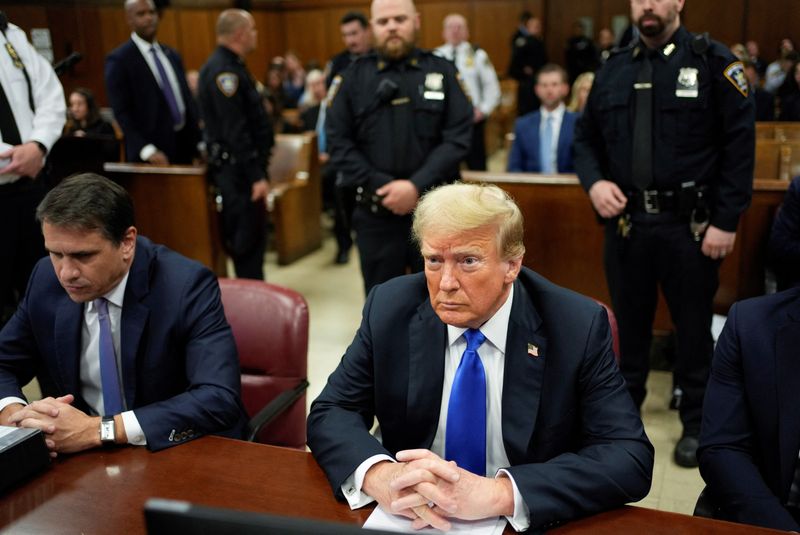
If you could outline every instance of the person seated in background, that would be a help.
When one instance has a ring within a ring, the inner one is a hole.
[[[569,91],[566,71],[560,66],[553,64],[546,64],[538,73],[535,88],[536,95],[541,103],[540,109],[515,120],[515,137],[509,158],[508,172],[525,172],[550,174],[557,173],[569,173],[574,171],[572,142],[575,124],[579,115],[567,110],[563,102]]]
[[[780,108],[780,114],[777,120],[784,121],[791,121],[793,122],[800,121],[800,60],[795,59],[787,73],[786,79],[779,90]]]
[[[275,133],[282,133],[284,129],[283,111],[285,108],[285,98],[283,86],[283,76],[284,62],[282,57],[276,57],[271,61],[267,71],[264,85],[262,87],[262,92],[265,107],[273,125],[273,129]]]
[[[569,102],[566,108],[568,111],[580,114],[582,113],[584,109],[595,78],[594,72],[584,72],[578,76],[572,86]]]
[[[744,63],[745,74],[748,80],[750,91],[753,93],[756,107],[756,121],[773,121],[775,113],[775,99],[773,94],[761,88],[760,80],[756,65],[751,60]]]
[[[73,90],[68,97],[68,107],[67,120],[63,132],[63,136],[86,137],[97,137],[112,138],[116,136],[113,126],[101,117],[100,110],[95,101],[93,93],[88,89],[80,87]]]
[[[769,240],[768,249],[769,260],[776,277],[778,291],[800,285],[800,176],[797,176],[789,185],[782,204],[775,216]]]
[[[800,386],[800,367],[796,364],[800,342],[800,287],[783,292],[741,301],[731,306],[725,326],[717,343],[705,396],[698,454],[700,472],[707,485],[704,497],[715,518],[783,530],[800,531],[800,472],[797,468],[800,449],[800,420],[797,414],[797,393]]]
[[[586,34],[586,30],[583,21],[577,20],[572,25],[573,33],[567,40],[565,52],[566,65],[566,69],[568,73],[568,83],[573,83],[581,73],[596,70],[600,64],[600,54],[594,43]]]
[[[745,44],[746,49],[750,60],[755,66],[757,73],[760,78],[764,77],[766,73],[767,65],[766,61],[760,56],[760,48],[757,42],[753,40],[748,40]]]
[[[297,108],[301,97],[305,88],[305,80],[306,74],[301,61],[296,53],[292,51],[288,51],[284,57],[285,61],[283,75],[284,75],[283,86],[284,102],[285,108]]]
[[[786,74],[791,65],[793,56],[796,55],[793,40],[786,38],[781,40],[778,50],[778,58],[767,66],[764,81],[764,89],[776,94],[786,78]]]
[[[740,43],[736,43],[731,45],[730,49],[734,56],[738,59],[743,62],[749,61],[750,59],[748,52],[744,44]]]
[[[322,104],[326,97],[327,93],[326,82],[324,73],[318,69],[314,69],[309,72],[306,78],[306,82],[304,94],[304,106],[301,110],[300,117],[303,131],[313,131],[318,130],[317,125]]]
[[[614,359],[607,312],[592,300],[550,282],[521,264],[525,252],[522,213],[509,195],[496,186],[458,183],[433,189],[422,197],[413,214],[413,234],[425,261],[424,273],[401,276],[374,287],[368,296],[358,333],[318,398],[313,402],[308,419],[308,444],[338,497],[355,509],[376,500],[385,510],[414,519],[413,527],[451,528],[451,518],[476,519],[506,516],[516,530],[545,528],[560,522],[610,509],[643,497],[650,488],[654,453]],[[376,418],[380,429],[379,437],[369,433]]]
[[[42,258],[33,270],[25,297],[13,316],[0,332],[0,424],[41,429],[52,454],[77,452],[107,444],[145,445],[154,452],[211,433],[241,438],[247,422],[240,398],[240,374],[235,343],[223,310],[216,276],[205,267],[137,234],[131,197],[121,186],[99,175],[88,173],[70,177],[51,190],[37,208],[36,218],[40,222],[49,258]],[[37,376],[44,399],[27,404],[20,388]]]

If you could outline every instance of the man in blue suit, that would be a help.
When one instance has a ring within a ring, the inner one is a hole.
[[[614,359],[606,311],[591,300],[553,284],[521,265],[524,252],[522,214],[511,198],[496,186],[453,184],[426,193],[414,213],[413,231],[425,262],[425,272],[399,277],[375,287],[368,297],[359,331],[319,397],[313,403],[308,421],[308,444],[337,495],[355,508],[375,500],[385,509],[414,519],[414,527],[450,528],[450,518],[472,519],[506,516],[515,529],[542,528],[639,500],[649,491],[654,454]],[[369,434],[376,417],[381,433]]]
[[[556,64],[547,64],[538,72],[535,92],[541,103],[540,108],[517,119],[515,125],[515,139],[511,149],[508,165],[508,172],[525,172],[550,174],[557,173],[574,173],[572,145],[574,130],[578,115],[565,109],[564,100],[569,92],[566,70]]]
[[[714,516],[727,520],[784,530],[800,531],[800,473],[797,468],[800,449],[800,418],[798,414],[798,393],[800,389],[800,287],[734,304],[717,344],[705,397],[698,455],[701,474],[708,485],[706,492],[715,508]]]
[[[133,162],[146,162],[157,165],[189,164],[197,154],[197,145],[201,138],[195,104],[188,87],[181,58],[175,50],[157,42],[156,37],[159,17],[152,0],[126,0],[125,7],[127,21],[132,31],[131,39],[110,53],[106,58],[105,77],[108,98],[116,119],[124,133],[127,160]]]
[[[246,422],[240,399],[240,374],[235,344],[221,304],[217,280],[208,269],[136,234],[132,201],[124,189],[100,175],[84,174],[65,180],[47,195],[37,210],[49,256],[36,265],[22,304],[0,333],[0,424],[42,429],[52,454],[78,452],[107,443],[145,445],[154,452],[212,432],[240,438]],[[20,388],[37,375],[45,398],[27,405]]]

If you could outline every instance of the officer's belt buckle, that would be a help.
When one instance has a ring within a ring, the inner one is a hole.
[[[659,192],[656,190],[646,190],[642,191],[643,207],[645,212],[649,214],[658,214],[661,212],[658,198]]]

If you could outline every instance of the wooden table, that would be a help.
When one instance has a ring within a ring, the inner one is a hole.
[[[216,437],[205,437],[194,441],[156,453],[131,447],[92,451],[58,458],[49,470],[0,498],[0,531],[17,534],[67,533],[104,534],[144,534],[143,504],[150,497],[186,500],[197,504],[284,515],[308,517],[323,520],[362,524],[371,512],[370,507],[352,512],[347,505],[336,501],[321,470],[309,453]],[[568,524],[558,529],[557,533],[657,534],[662,533],[771,533],[750,527],[635,507],[624,507],[619,509]]]

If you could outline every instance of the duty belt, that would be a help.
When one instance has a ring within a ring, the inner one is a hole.
[[[652,190],[636,191],[628,193],[628,212],[632,213],[639,212],[650,214],[658,214],[666,212],[684,213],[688,214],[694,207],[699,193],[707,190],[706,186],[696,186],[694,182],[685,182],[678,188],[666,190]]]

